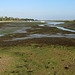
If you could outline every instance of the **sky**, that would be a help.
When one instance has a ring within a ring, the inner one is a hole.
[[[0,17],[3,16],[13,17],[24,18],[30,18],[42,20],[75,20],[75,0],[0,0]]]

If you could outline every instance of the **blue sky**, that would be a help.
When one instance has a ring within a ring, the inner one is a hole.
[[[39,19],[43,19],[46,20],[44,19],[51,20],[74,20],[75,18],[75,0],[0,0],[0,16],[16,17],[23,18],[30,18]]]

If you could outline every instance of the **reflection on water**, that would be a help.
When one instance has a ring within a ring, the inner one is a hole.
[[[30,27],[23,27],[22,29],[14,31],[13,33],[27,33],[27,31],[25,30],[30,29],[32,28]]]
[[[36,38],[49,37],[60,37],[71,38],[75,38],[75,34],[63,34],[63,35],[59,33],[58,33],[54,35],[50,34],[31,34],[27,37],[17,38],[15,38],[11,40],[4,40],[7,41],[12,41],[25,39],[29,39]]]
[[[24,23],[28,22],[26,23],[31,22],[29,23],[34,22],[32,23],[36,22],[40,22],[44,23],[46,21],[21,21],[17,22],[14,23]]]
[[[5,35],[1,34],[0,33],[0,37]]]
[[[68,29],[63,27],[55,26],[58,24],[63,24],[65,22],[49,22],[48,20],[47,24],[48,25],[44,24],[38,26],[44,26],[55,27],[62,30],[66,31],[75,32],[75,30]]]
[[[64,22],[53,22],[47,21],[47,24],[52,24],[53,25],[60,24],[64,24]]]
[[[19,30],[17,30],[12,33],[27,33],[27,31]]]
[[[75,32],[75,30],[72,30],[64,28],[65,27],[60,27],[56,26],[56,28],[67,31],[74,32]]]

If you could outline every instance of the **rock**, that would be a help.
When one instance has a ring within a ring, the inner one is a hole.
[[[47,63],[50,64],[50,62]]]
[[[68,67],[64,67],[66,70],[70,68]]]
[[[0,59],[2,58],[1,56]]]
[[[48,67],[50,66],[45,66],[46,69],[50,68]]]
[[[65,60],[60,60],[63,61]]]

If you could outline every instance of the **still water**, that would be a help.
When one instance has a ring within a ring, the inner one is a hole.
[[[65,34],[63,34],[59,32],[59,33],[56,33],[56,34],[29,34],[28,36],[25,37],[21,37],[19,38],[19,37],[18,38],[14,38],[10,40],[5,40],[5,41],[14,41],[14,40],[31,39],[31,38],[41,38],[41,37],[65,37],[65,38],[75,38],[75,34],[67,34],[65,33]],[[42,27],[48,26],[48,27],[55,27],[59,29],[64,30],[64,31],[75,32],[75,30],[71,30],[63,27],[59,27],[59,26],[57,26],[57,24],[63,24],[64,22],[51,22],[51,21],[28,21],[28,22],[34,22],[35,23],[35,22],[43,22],[44,23],[45,22],[45,24],[42,24],[42,25],[38,25],[39,27],[42,26]],[[22,30],[17,30],[11,33],[27,33],[26,29],[32,29],[32,27],[23,27],[23,29]],[[5,35],[4,34],[0,34],[0,37]],[[23,24],[24,22],[27,22],[27,21],[24,21]],[[22,23],[22,22],[21,22]],[[40,29],[40,28],[39,28]]]

